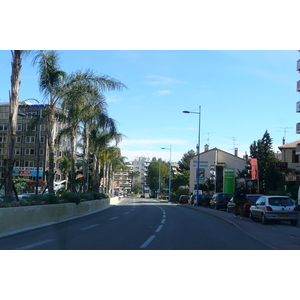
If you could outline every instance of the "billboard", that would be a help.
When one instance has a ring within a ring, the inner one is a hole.
[[[223,179],[224,180],[223,185],[223,192],[226,193],[234,193],[235,182],[234,177],[235,172],[234,168],[224,168]]]

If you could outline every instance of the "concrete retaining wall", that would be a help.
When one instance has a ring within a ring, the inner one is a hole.
[[[118,197],[114,197],[116,198],[97,200],[83,202],[77,205],[74,203],[70,203],[50,205],[45,205],[22,207],[0,208],[0,233],[2,233],[24,228],[53,222],[57,222],[66,219],[87,214],[101,209],[107,207],[111,204],[117,204],[119,201]]]

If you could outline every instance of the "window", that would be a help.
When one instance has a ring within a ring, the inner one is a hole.
[[[16,143],[21,143],[21,136],[17,136],[16,139]]]
[[[44,156],[44,149],[40,149],[40,155],[43,156]]]
[[[22,124],[17,124],[17,131],[22,131]]]
[[[0,143],[6,143],[6,136],[2,137],[4,136],[0,136]]]
[[[14,150],[15,153],[13,154],[17,155],[21,155],[21,149],[19,148],[15,148],[15,152]]]
[[[27,136],[26,139],[26,143],[35,143],[35,136]]]
[[[0,125],[0,131],[7,131],[7,125],[2,125],[4,124]]]
[[[45,143],[45,136],[40,136],[40,143]]]
[[[294,154],[297,152],[294,150],[292,152],[292,163],[299,163],[299,155]]]
[[[35,149],[33,148],[26,148],[25,151],[25,155],[34,155],[35,153]]]

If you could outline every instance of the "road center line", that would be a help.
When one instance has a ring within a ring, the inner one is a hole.
[[[94,224],[80,229],[81,230],[87,230],[100,225],[101,224]]]
[[[139,248],[146,248],[151,242],[155,237],[155,235],[153,235]]]
[[[109,218],[109,220],[113,220],[119,218],[119,216],[115,217]]]
[[[54,241],[54,239],[47,239],[49,240],[45,240],[31,244],[18,248],[14,249],[17,250],[25,250],[33,248],[47,243]]]
[[[160,225],[155,232],[158,232],[162,229],[163,225]]]
[[[164,224],[165,222],[165,218],[163,218],[161,224]]]
[[[131,212],[126,212],[123,214],[129,214]]]

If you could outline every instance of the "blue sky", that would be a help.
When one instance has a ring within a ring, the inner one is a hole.
[[[172,146],[172,161],[179,161],[183,154],[196,147],[198,136],[198,114],[183,114],[182,110],[197,111],[201,105],[201,133],[200,148],[202,151],[207,142],[211,148],[216,147],[233,154],[233,148],[237,147],[240,156],[249,151],[250,143],[261,138],[267,129],[273,140],[273,150],[277,151],[286,130],[286,142],[291,142],[300,138],[295,132],[295,125],[300,119],[295,111],[296,103],[300,98],[296,91],[296,82],[300,80],[300,76],[296,69],[297,60],[300,59],[300,52],[283,50],[278,51],[254,50],[245,51],[227,50],[94,50],[68,51],[59,50],[61,61],[61,69],[69,73],[78,70],[92,69],[98,74],[106,74],[124,83],[128,88],[121,92],[113,91],[105,93],[109,115],[117,121],[119,132],[127,136],[119,146],[123,155],[132,160],[137,156],[158,157],[169,160],[169,151],[160,148]],[[21,78],[20,100],[35,98],[41,102],[45,101],[37,88],[37,69],[31,65],[30,59],[25,59],[23,63]],[[8,50],[0,50],[0,102],[7,102],[10,87],[11,55]]]

